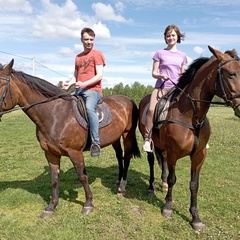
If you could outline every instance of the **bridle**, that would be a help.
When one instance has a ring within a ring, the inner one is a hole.
[[[203,102],[211,104],[224,105],[233,107],[233,103],[232,100],[235,98],[240,97],[240,94],[232,95],[228,86],[228,85],[225,80],[222,71],[222,67],[226,64],[232,61],[239,61],[239,59],[238,57],[234,57],[230,59],[225,61],[218,64],[217,75],[217,80],[215,83],[215,91],[217,87],[217,83],[219,82],[220,88],[222,92],[222,97],[224,101],[225,102],[216,102],[212,101],[204,100],[199,99],[199,100],[191,98],[189,94],[187,94],[187,96],[191,101],[193,109],[194,117],[196,123],[196,127],[199,128],[203,126],[205,119],[201,121],[199,119],[197,116],[197,110],[195,104],[197,102]],[[229,99],[227,96],[227,90],[230,94],[231,96]],[[234,107],[235,109],[236,107],[236,106]]]
[[[62,93],[57,95],[56,95],[52,97],[47,98],[41,101],[31,104],[27,106],[18,107],[14,108],[4,111],[0,111],[0,121],[3,114],[9,113],[13,111],[19,110],[21,109],[26,111],[32,107],[36,105],[52,101],[59,98],[64,97],[68,97],[71,95],[67,93]],[[12,105],[13,103],[13,98],[12,91],[10,87],[11,74],[7,77],[0,77],[0,79],[6,81],[7,83],[3,93],[0,99],[0,109],[2,109],[3,104],[6,104],[6,97],[9,90],[10,97],[12,101]]]
[[[220,88],[222,92],[222,95],[224,102],[219,102],[211,101],[207,100],[195,99],[190,96],[190,94],[185,92],[184,89],[179,88],[176,84],[172,82],[178,90],[179,90],[189,99],[190,99],[192,105],[194,118],[196,123],[195,126],[195,128],[201,128],[204,124],[205,120],[204,118],[201,122],[198,117],[196,105],[195,103],[197,102],[201,102],[205,103],[223,105],[230,106],[234,109],[238,107],[240,104],[240,103],[234,106],[232,100],[236,98],[240,97],[240,94],[232,95],[228,86],[224,78],[221,70],[224,65],[232,61],[239,61],[239,57],[234,57],[230,59],[218,64],[217,75],[217,80],[215,83],[215,91],[217,87],[217,83],[219,82]],[[229,94],[230,92],[231,97],[229,99],[227,96],[227,90]]]
[[[222,91],[222,95],[224,102],[217,102],[205,100],[199,100],[191,98],[189,94],[186,94],[187,97],[193,102],[204,102],[212,104],[217,104],[221,105],[232,106],[233,103],[232,102],[233,99],[240,97],[240,94],[232,95],[228,86],[228,85],[224,79],[223,75],[221,71],[221,68],[226,64],[232,61],[239,61],[239,58],[237,57],[233,57],[235,58],[230,59],[218,64],[217,75],[217,80],[215,84],[215,90],[217,87],[217,82],[219,82],[221,91]],[[229,98],[227,97],[226,90],[230,93],[231,97]],[[184,92],[184,91],[180,89],[180,90]]]
[[[240,104],[239,102],[235,107],[233,104],[232,100],[240,97],[240,94],[233,95],[231,94],[228,86],[225,80],[224,79],[223,74],[221,72],[221,67],[230,62],[235,60],[239,61],[239,57],[235,57],[222,63],[219,63],[217,72],[218,72],[220,87],[223,94],[223,98],[225,102],[226,105],[229,106],[233,107],[233,109],[237,108]],[[231,96],[230,98],[227,98],[227,97],[226,91],[227,89]]]
[[[12,92],[10,88],[10,75],[7,77],[0,77],[0,79],[6,81],[7,83],[1,98],[0,99],[0,109],[2,109],[2,106],[4,102],[6,105],[6,96],[9,89],[10,96],[12,100]],[[1,112],[0,111],[0,116],[2,116]]]

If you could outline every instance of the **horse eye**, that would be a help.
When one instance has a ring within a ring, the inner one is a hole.
[[[236,73],[234,72],[229,72],[229,76],[231,77],[235,77],[236,75]]]

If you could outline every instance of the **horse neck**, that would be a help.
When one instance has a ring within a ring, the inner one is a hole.
[[[210,102],[211,102],[215,94],[215,83],[217,76],[217,65],[216,67],[217,61],[210,61],[203,65],[196,73],[190,84],[186,86],[184,90],[179,94],[179,105],[180,111],[186,111],[187,108],[192,117],[195,113],[199,119],[204,120],[208,111],[210,106]]]
[[[53,114],[54,116],[54,111],[52,110],[58,111],[56,106],[62,107],[62,102],[67,102],[69,101],[65,101],[62,99],[58,99],[54,101],[45,101],[49,99],[43,95],[39,93],[35,90],[30,88],[27,84],[21,81],[16,79],[17,80],[14,80],[15,87],[14,85],[15,90],[11,89],[14,94],[13,98],[16,99],[17,105],[19,105],[28,117],[39,127],[40,127],[44,124],[43,123],[50,119]],[[56,102],[60,102],[59,101],[61,102],[60,104],[56,104]]]
[[[18,105],[22,108],[24,109],[24,108],[32,105],[38,102],[40,102],[47,98],[38,93],[32,89],[26,84],[16,79],[14,81],[14,85],[12,86],[11,87],[13,95],[13,98],[16,99],[17,103],[16,105]]]

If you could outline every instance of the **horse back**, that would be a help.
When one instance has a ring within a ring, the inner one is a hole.
[[[127,127],[135,123],[137,124],[139,113],[138,108],[135,102],[130,98],[126,96],[122,95],[109,95],[111,96],[106,96],[102,98],[105,103],[107,104],[110,109],[112,113],[112,118],[113,124],[117,123],[117,125],[122,124]]]

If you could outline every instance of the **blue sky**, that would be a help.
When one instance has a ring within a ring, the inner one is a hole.
[[[240,53],[240,1],[218,0],[128,0],[111,0],[107,1],[77,0],[0,0],[0,63],[5,64],[14,58],[14,68],[45,79],[55,85],[60,81],[66,81],[73,75],[75,55],[82,51],[82,45],[80,41],[80,32],[83,27],[91,27],[96,31],[95,48],[103,52],[106,59],[106,66],[104,72],[103,87],[112,87],[120,82],[131,85],[136,81],[146,85],[154,85],[155,81],[151,76],[152,56],[158,50],[166,46],[163,37],[164,28],[170,24],[176,24],[186,36],[185,41],[178,45],[178,49],[185,52],[191,60],[203,56],[208,57],[212,56],[207,47],[209,45],[223,52],[234,48]]]

